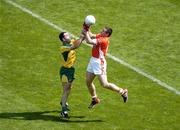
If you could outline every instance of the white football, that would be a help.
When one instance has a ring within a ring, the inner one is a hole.
[[[85,17],[85,24],[90,25],[91,25],[95,24],[96,20],[94,16],[93,15],[89,15]]]

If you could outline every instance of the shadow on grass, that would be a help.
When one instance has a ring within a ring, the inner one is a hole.
[[[71,123],[86,122],[104,122],[101,120],[92,120],[82,119],[86,117],[84,116],[70,116],[70,119],[67,119],[61,118],[58,116],[50,115],[50,113],[59,113],[59,111],[44,111],[42,112],[29,112],[13,113],[8,112],[2,113],[0,113],[0,118],[7,119],[22,120],[40,120],[49,121],[64,122]]]

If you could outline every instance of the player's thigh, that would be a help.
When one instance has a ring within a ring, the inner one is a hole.
[[[93,82],[94,79],[96,75],[92,73],[87,71],[86,74],[86,82],[89,83]]]
[[[108,75],[105,74],[101,75],[97,75],[99,81],[102,86],[107,86],[108,85],[107,76]]]

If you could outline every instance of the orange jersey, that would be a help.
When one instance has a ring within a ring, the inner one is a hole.
[[[92,49],[92,56],[96,58],[104,58],[106,55],[108,49],[109,43],[109,37],[103,37],[99,34],[96,35],[97,45],[94,45]]]

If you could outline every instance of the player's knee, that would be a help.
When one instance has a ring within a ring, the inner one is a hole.
[[[67,90],[71,89],[72,83],[71,82],[67,82],[65,85],[65,87]]]
[[[104,88],[108,88],[109,87],[109,83],[105,82],[106,83],[101,83],[101,84]]]

